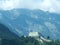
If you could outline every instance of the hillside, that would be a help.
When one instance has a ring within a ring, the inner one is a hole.
[[[60,41],[60,14],[52,13],[51,13],[47,11],[46,12],[38,9],[33,10],[25,9],[14,9],[12,10],[5,10],[7,11],[2,10],[0,11],[0,15],[1,19],[0,17],[0,22],[6,25],[10,30],[12,32],[18,35],[19,36],[24,35],[28,35],[28,34],[31,30],[34,31],[40,32],[46,39],[48,36],[52,39],[59,39]],[[53,36],[53,37],[52,38],[52,36]]]
[[[7,27],[3,24],[0,23],[0,38],[3,39],[15,39],[19,38],[17,35],[10,31],[8,27]]]

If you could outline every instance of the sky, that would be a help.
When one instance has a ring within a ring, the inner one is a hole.
[[[0,9],[5,10],[10,10],[16,8],[22,8],[35,9],[39,9],[45,11],[53,12],[60,13],[60,0],[0,0]]]

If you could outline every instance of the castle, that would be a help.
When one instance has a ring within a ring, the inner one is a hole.
[[[29,32],[28,36],[31,37],[32,37],[38,40],[39,41],[44,42],[42,41],[50,42],[53,40],[47,39],[42,36],[41,35],[39,32]]]

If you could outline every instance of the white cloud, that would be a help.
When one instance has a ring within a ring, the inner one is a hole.
[[[6,9],[19,8],[23,8],[36,9],[40,9],[46,11],[55,12],[60,13],[60,2],[57,0],[42,0],[44,1],[40,0],[42,1],[38,0],[11,0],[7,1],[7,0],[3,3],[3,1],[1,2],[0,0],[0,10],[2,7],[2,9]],[[5,8],[3,8],[3,7],[4,7]]]
[[[55,0],[51,0],[52,6],[55,11],[55,12],[60,13],[60,1]]]
[[[7,10],[8,10],[18,7],[20,5],[21,7],[22,0],[4,0],[6,1],[2,0],[4,1],[0,1],[0,9]],[[19,3],[20,3],[20,4],[19,5]]]
[[[6,9],[13,8],[13,4],[12,3],[14,2],[10,1],[6,1],[4,2],[0,2],[0,8],[2,9]]]

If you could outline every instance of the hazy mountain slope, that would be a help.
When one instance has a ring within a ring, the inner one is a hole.
[[[49,11],[45,12],[43,11],[38,9],[34,10],[24,9],[12,9],[14,10],[0,11],[1,14],[0,14],[2,18],[1,17],[0,22],[4,23],[5,25],[9,27],[10,30],[20,36],[21,35],[28,35],[28,33],[32,30],[33,31],[37,31],[41,33],[44,37],[50,36],[51,39],[60,39],[60,14],[52,13],[47,12]],[[52,38],[52,36],[53,36],[53,37]]]
[[[12,33],[6,26],[0,23],[0,38],[5,39],[14,39],[19,38],[16,34]]]

